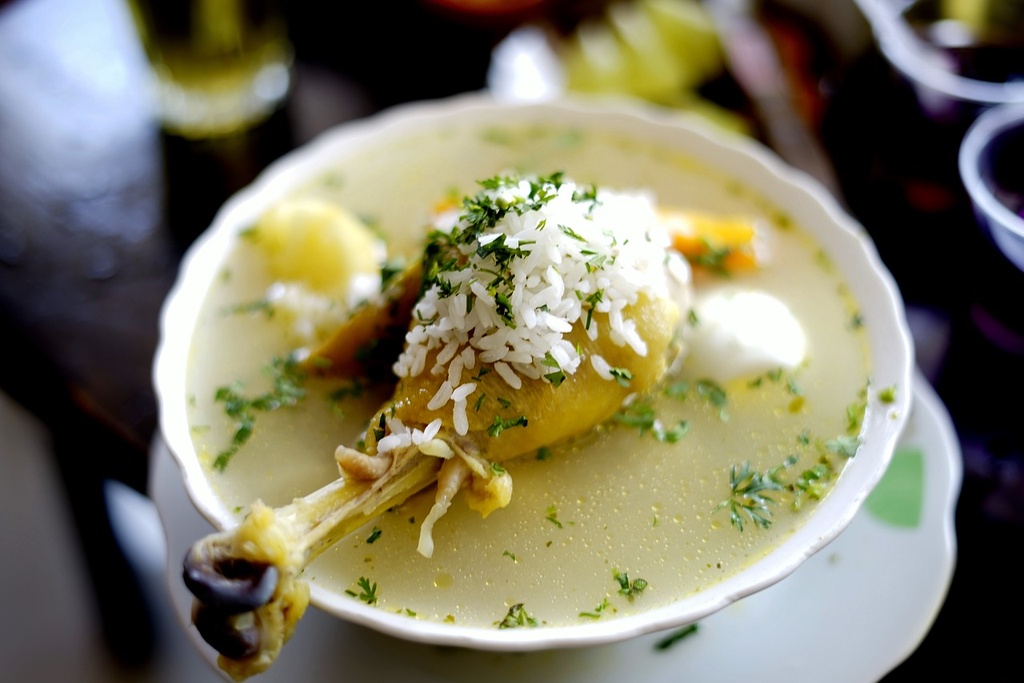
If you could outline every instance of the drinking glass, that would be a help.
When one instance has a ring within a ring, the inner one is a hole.
[[[215,137],[245,130],[266,119],[284,102],[291,88],[293,53],[282,8],[276,0],[127,0],[144,50],[151,66],[157,111],[163,128],[169,133],[195,139]]]

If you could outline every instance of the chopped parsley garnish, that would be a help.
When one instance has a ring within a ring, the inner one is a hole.
[[[382,534],[382,530],[375,525],[366,540],[366,544],[372,544],[376,542],[380,538]]]
[[[557,506],[552,505],[547,508],[546,513],[545,519],[553,524],[558,528],[563,528],[563,524],[559,521],[558,517],[558,513]]]
[[[722,276],[727,276],[730,274],[725,264],[728,258],[734,251],[731,247],[725,246],[714,246],[704,238],[703,243],[704,249],[698,253],[693,255],[687,255],[687,260],[695,266],[701,266]]]
[[[804,470],[789,484],[783,478],[784,473],[797,463],[797,456],[791,455],[782,464],[770,468],[762,473],[752,470],[748,463],[733,467],[730,475],[731,497],[718,504],[713,512],[729,508],[731,524],[739,531],[743,531],[745,519],[762,528],[768,528],[772,524],[773,508],[778,502],[774,493],[792,495],[790,506],[794,511],[800,509],[806,499],[822,499],[835,477],[836,470],[828,456],[823,454],[813,466]],[[804,433],[797,440],[810,442],[809,436]]]
[[[726,409],[728,405],[728,396],[724,389],[714,381],[707,379],[703,379],[695,382],[696,394],[709,405],[717,409],[720,420],[728,420]],[[678,380],[667,385],[664,390],[664,394],[672,398],[682,400],[688,398],[694,386],[691,382],[684,380]],[[755,386],[760,382],[760,378],[752,381],[751,386]]]
[[[528,419],[524,416],[507,419],[502,418],[499,416],[495,416],[493,422],[487,431],[488,435],[492,437],[497,436],[506,429],[519,426],[525,427],[528,423]]]
[[[583,618],[594,619],[599,619],[606,610],[610,608],[610,604],[607,598],[604,598],[600,604],[591,611],[587,612],[580,612],[579,616]]]
[[[808,497],[815,499],[819,499],[824,496],[833,477],[834,471],[829,460],[818,463],[809,469],[805,470],[790,487],[796,494],[792,506],[795,511],[801,507],[804,499]]]
[[[858,401],[857,401],[846,408],[847,422],[847,433],[852,434],[859,433],[867,408],[867,394],[865,389],[861,389]]]
[[[762,528],[768,528],[772,522],[772,507],[778,502],[768,494],[785,490],[784,484],[779,480],[779,473],[786,465],[775,466],[762,473],[753,470],[747,461],[739,465],[732,465],[730,472],[730,484],[731,494],[729,498],[719,503],[713,511],[728,509],[731,524],[742,532],[744,528],[744,519],[748,520]]]
[[[405,265],[403,261],[399,259],[393,259],[385,262],[381,268],[381,291],[386,290],[388,286],[398,278],[405,269]]]
[[[697,389],[698,395],[704,399],[712,406],[718,409],[720,419],[727,419],[726,407],[728,402],[725,390],[718,384],[710,380],[704,379],[697,382]]]
[[[639,401],[635,401],[626,406],[614,415],[613,419],[618,423],[628,427],[637,428],[642,435],[653,429],[656,421],[655,411],[651,405],[645,402]]]
[[[521,627],[535,627],[539,625],[538,621],[533,617],[529,615],[525,608],[523,603],[516,603],[509,608],[508,612],[502,620],[496,623],[499,629],[503,629]]]
[[[588,295],[581,300],[588,305],[585,323],[585,329],[589,330],[591,326],[592,322],[593,313],[596,307],[603,299],[605,293],[604,289],[599,289]]]
[[[664,390],[665,395],[671,397],[671,398],[682,399],[686,398],[689,392],[690,384],[687,380],[680,380],[669,383]]]
[[[491,293],[495,301],[495,311],[507,327],[515,329],[516,325],[514,320],[511,301],[505,292],[495,291]]]
[[[377,426],[373,430],[374,437],[376,441],[379,441],[385,437],[386,433],[386,416],[383,411],[380,415]]]
[[[593,205],[598,204],[597,195],[597,189],[596,185],[592,184],[581,189],[576,190],[573,195],[573,202],[580,203],[589,202]]]
[[[273,387],[271,391],[250,399],[241,393],[239,386],[222,386],[215,391],[215,401],[224,403],[225,414],[235,421],[235,431],[230,446],[216,455],[213,466],[217,471],[223,471],[230,460],[254,433],[257,412],[267,412],[296,405],[307,393],[301,386],[307,377],[299,368],[296,359],[275,357],[272,361],[268,369],[273,379]]]
[[[859,437],[850,435],[843,435],[827,441],[826,445],[829,451],[846,458],[853,458],[856,454],[860,445],[860,441]]]
[[[546,352],[542,364],[547,367],[555,368],[555,371],[545,374],[544,377],[556,388],[560,386],[566,377],[559,364],[554,358],[550,352]]]
[[[570,227],[565,225],[560,224],[558,227],[565,234],[571,238],[581,242],[586,242],[586,239]]]
[[[631,581],[627,573],[618,571],[617,569],[613,571],[613,578],[618,583],[619,587],[618,593],[626,597],[631,601],[648,587],[648,582],[640,577]]]
[[[367,577],[360,577],[357,582],[360,589],[359,594],[352,590],[345,590],[346,594],[359,599],[370,605],[376,604],[378,599],[377,594],[377,586],[376,582],[371,582]]]
[[[332,391],[327,395],[333,409],[337,412],[342,412],[340,404],[347,399],[352,398],[359,398],[363,393],[365,388],[361,382],[357,380],[352,381]]]
[[[625,407],[613,416],[613,420],[619,424],[638,429],[641,435],[651,432],[657,440],[664,443],[676,443],[689,432],[689,423],[684,420],[679,420],[674,427],[666,428],[656,416],[654,409],[650,404],[640,401],[635,401]]]
[[[624,387],[628,387],[633,378],[632,372],[626,368],[610,368],[609,372],[613,378],[617,381],[620,386]]]

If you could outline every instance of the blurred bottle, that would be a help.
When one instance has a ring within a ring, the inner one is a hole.
[[[201,139],[236,133],[264,121],[282,105],[291,89],[293,52],[284,16],[277,0],[127,0],[144,49],[153,70],[156,105],[161,124],[166,132],[188,138]]]

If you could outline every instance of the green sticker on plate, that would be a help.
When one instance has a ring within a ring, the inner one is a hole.
[[[877,519],[893,526],[915,528],[920,524],[922,514],[924,481],[924,458],[921,450],[917,448],[902,448],[896,450],[884,476],[866,500],[865,507]]]

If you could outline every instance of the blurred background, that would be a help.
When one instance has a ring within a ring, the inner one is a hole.
[[[171,2],[112,0],[0,0],[0,332],[7,359],[0,367],[0,546],[6,556],[0,576],[17,597],[0,626],[0,678],[7,680],[192,680],[211,675],[173,619],[163,597],[161,528],[147,493],[148,450],[157,425],[150,375],[160,309],[182,255],[224,201],[275,159],[332,127],[400,104],[486,89],[509,99],[541,99],[567,92],[615,92],[702,116],[714,125],[755,138],[822,183],[868,230],[906,299],[921,369],[951,412],[963,454],[964,480],[956,515],[958,554],[954,580],[934,626],[917,651],[885,679],[889,683],[940,673],[948,678],[951,652],[965,653],[963,681],[1018,681],[1016,615],[1023,606],[1012,548],[1024,529],[1024,463],[1020,387],[1024,378],[1024,275],[979,227],[956,165],[960,141],[979,113],[1021,93],[944,92],[943,83],[909,73],[884,22],[912,3],[908,0],[405,0],[373,3],[253,2],[252,14],[222,14],[239,1],[201,2],[214,35],[252,30],[258,101],[236,119],[182,119],[214,67],[178,65],[158,32],[177,30]],[[1024,4],[1019,0],[933,0],[917,3],[904,17],[933,60],[952,73],[997,85],[1024,80]],[[152,88],[154,72],[176,83]],[[247,16],[250,26],[217,23]]]

